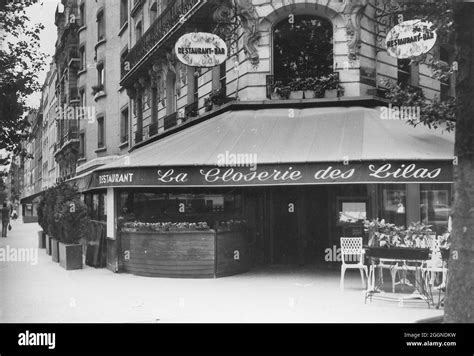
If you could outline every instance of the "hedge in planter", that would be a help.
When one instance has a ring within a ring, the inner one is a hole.
[[[59,244],[59,255],[60,265],[67,270],[78,269],[82,269],[82,247],[81,240],[87,237],[90,226],[90,220],[88,214],[87,207],[78,196],[78,193],[71,198],[62,202],[58,207],[57,211],[58,215],[58,220],[62,228]]]

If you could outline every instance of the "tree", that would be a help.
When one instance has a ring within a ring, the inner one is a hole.
[[[443,42],[455,43],[455,62],[447,66],[436,58],[425,56],[414,59],[415,62],[423,62],[432,67],[436,78],[441,79],[448,75],[456,74],[456,101],[450,102],[437,99],[428,103],[421,92],[408,88],[403,89],[396,85],[389,88],[389,98],[407,105],[420,105],[422,109],[421,118],[416,121],[408,121],[412,125],[422,124],[431,127],[442,126],[449,130],[455,130],[454,185],[454,201],[452,209],[453,225],[451,236],[451,253],[449,263],[449,277],[444,318],[445,322],[474,322],[474,119],[472,115],[474,111],[474,52],[474,3],[466,3],[460,0],[443,0],[438,3],[405,1],[404,12],[413,18],[431,21]]]
[[[44,26],[42,24],[30,25],[24,9],[38,2],[38,0],[15,0],[15,1],[0,2],[0,42],[8,42],[0,47],[0,119],[1,123],[0,138],[0,149],[6,149],[16,154],[26,155],[25,149],[21,147],[21,142],[27,139],[29,124],[24,115],[29,110],[25,101],[26,97],[39,90],[40,86],[37,75],[43,68],[46,56],[39,51],[39,35]]]
[[[458,72],[456,84],[457,101],[456,116],[455,147],[455,156],[457,160],[454,171],[454,190],[453,223],[451,254],[449,264],[450,272],[445,309],[445,322],[474,322],[474,119],[473,115],[474,109],[474,52],[474,4],[455,1],[454,8],[455,43]]]

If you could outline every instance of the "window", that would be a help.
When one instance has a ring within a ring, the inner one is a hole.
[[[98,148],[102,148],[105,147],[105,128],[104,117],[98,117],[97,119],[98,127],[98,131],[97,129],[98,135]]]
[[[156,1],[151,5],[150,10],[150,24],[154,22],[155,19],[156,21],[157,15],[157,3]]]
[[[176,92],[176,76],[173,72],[169,71],[166,78],[166,114],[168,115],[176,111],[176,101],[177,97]]]
[[[285,84],[295,78],[319,77],[333,72],[333,27],[330,21],[314,16],[296,15],[292,24],[287,19],[283,20],[274,27],[273,34],[273,68],[274,80],[282,80]]]
[[[142,36],[143,30],[142,26],[142,22],[140,21],[139,21],[136,26],[135,31],[135,38],[136,42],[138,42]]]
[[[141,93],[140,93],[134,102],[136,113],[136,120],[137,124],[136,135],[136,143],[141,142],[143,138],[143,110]]]
[[[86,25],[86,19],[85,6],[85,2],[82,2],[79,7],[79,26],[81,26],[81,27]]]
[[[79,91],[80,104],[79,117],[78,116],[79,120],[87,119],[85,117],[87,108],[86,107],[86,97],[84,88],[81,88]]]
[[[446,232],[448,225],[449,216],[451,215],[451,184],[421,184],[420,189],[420,211],[421,221],[425,224],[433,226],[431,228],[439,234]]]
[[[84,158],[85,156],[85,132],[81,132],[79,138],[79,158]]]
[[[158,89],[155,84],[154,86],[151,87],[151,121],[152,123],[156,123],[158,120]]]
[[[128,18],[128,0],[120,0],[120,27],[121,27],[127,22]]]
[[[80,62],[80,70],[82,70],[86,69],[86,58],[85,47],[84,45],[79,48]]]
[[[198,194],[189,192],[179,193],[143,192],[138,191],[136,192],[120,191],[118,199],[119,216],[126,216],[144,222],[158,222],[207,221],[209,226],[213,226],[216,220],[223,220],[238,219],[242,212],[242,198],[240,194],[232,194],[206,193]]]
[[[381,192],[380,196],[382,200],[379,205],[381,210],[378,215],[382,217],[388,223],[394,224],[398,226],[406,226],[406,189],[405,185],[401,184],[388,184],[381,188]]]
[[[123,77],[125,74],[130,68],[127,68],[125,65],[126,58],[128,55],[128,48],[126,48],[121,54],[121,59],[120,64],[121,62],[121,76]]]
[[[98,12],[97,17],[97,25],[98,41],[105,39],[105,24],[104,11],[102,10]]]
[[[198,92],[199,86],[198,82],[199,76],[199,71],[197,70],[193,70],[191,67],[188,71],[188,104],[194,103],[197,102],[199,97]]]
[[[407,85],[411,85],[411,76],[410,59],[398,59],[397,68],[398,66],[398,84],[404,89]]]
[[[99,63],[97,66],[98,80],[97,84],[103,88],[105,88],[105,74],[104,63]]]
[[[129,123],[129,111],[128,107],[121,111],[121,124],[120,126],[121,134],[120,143],[124,143],[128,141]]]
[[[219,67],[219,88],[225,97],[226,93],[226,62],[224,61]]]

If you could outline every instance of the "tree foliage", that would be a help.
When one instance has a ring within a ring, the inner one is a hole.
[[[18,0],[14,1],[8,1],[0,7],[0,41],[2,45],[0,49],[0,120],[1,124],[0,131],[0,149],[6,149],[17,154],[26,154],[25,150],[21,146],[21,142],[27,139],[29,124],[24,115],[29,109],[26,103],[26,97],[41,89],[38,79],[38,74],[43,68],[46,56],[39,50],[40,44],[40,32],[45,27],[41,24],[30,24],[30,18],[25,14],[28,7],[38,2],[38,0]]]

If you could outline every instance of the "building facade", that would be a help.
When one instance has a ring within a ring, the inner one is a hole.
[[[61,177],[76,177],[70,180],[82,190],[95,218],[107,223],[108,265],[112,270],[159,276],[210,276],[234,274],[256,264],[298,264],[322,262],[326,248],[338,245],[340,236],[364,235],[360,222],[364,218],[382,218],[401,226],[420,221],[434,225],[438,234],[446,230],[451,201],[452,163],[454,151],[454,136],[424,127],[413,128],[404,121],[417,115],[417,108],[396,108],[395,112],[383,96],[388,81],[423,90],[429,100],[454,96],[453,82],[435,80],[428,66],[389,56],[384,45],[385,35],[396,23],[401,8],[393,1],[288,0],[284,1],[238,0],[215,1],[211,0],[123,0],[115,2],[67,0],[63,14],[56,14],[60,37],[56,58],[67,55],[66,38],[77,47],[78,68],[58,65],[59,100],[63,86],[78,93],[78,106],[94,105],[94,124],[78,119],[76,139],[59,147],[55,154]],[[246,233],[219,238],[195,236],[187,240],[180,251],[179,240],[163,261],[148,260],[147,249],[151,239],[121,230],[124,219],[138,223],[204,223],[217,229],[223,221],[246,221]],[[178,39],[187,34],[192,45],[208,38],[204,32],[219,36],[227,45],[227,58],[213,67],[185,65],[175,47]],[[449,62],[451,50],[440,38],[429,54]],[[77,13],[81,24],[67,25],[64,20]],[[59,140],[70,125],[59,125]],[[189,262],[172,266],[166,258]],[[65,161],[71,151],[80,153]],[[201,237],[210,243],[200,246]],[[122,257],[131,250],[131,258]],[[67,32],[74,27],[74,37]]]

